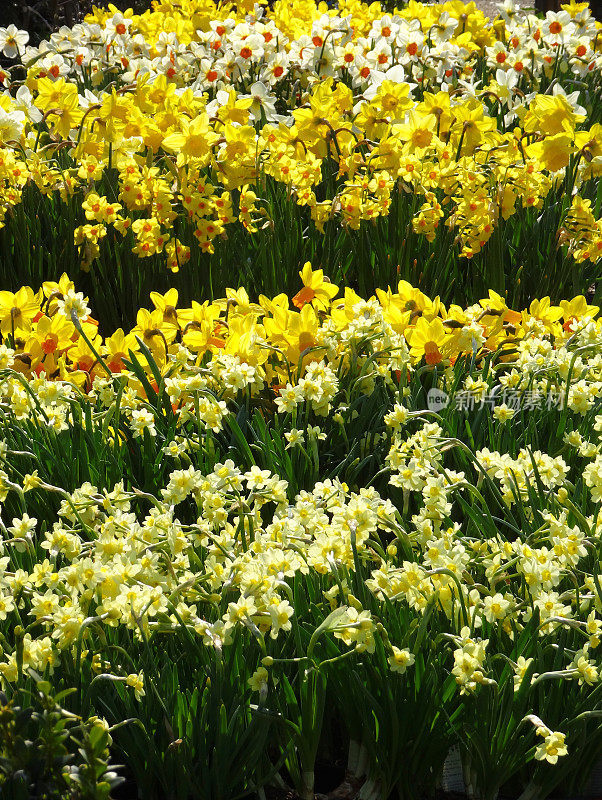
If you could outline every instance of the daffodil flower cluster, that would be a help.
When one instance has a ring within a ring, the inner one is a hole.
[[[365,301],[347,287],[342,298],[323,273],[307,264],[300,274],[305,287],[290,301],[284,294],[252,304],[244,289],[229,290],[225,299],[180,309],[177,290],[151,294],[153,310],[140,309],[135,328],[102,337],[85,299],[64,274],[58,283],[48,282],[37,292],[27,286],[16,292],[0,291],[0,367],[6,372],[0,388],[3,401],[17,421],[35,414],[57,432],[66,429],[71,404],[84,394],[108,410],[118,397],[135,437],[156,436],[157,409],[152,407],[150,394],[162,383],[181,425],[193,418],[218,434],[241,393],[270,404],[274,413],[296,417],[304,409],[322,418],[333,412],[335,420],[351,422],[347,406],[352,396],[341,387],[341,375],[357,374],[351,394],[370,395],[379,380],[391,387],[409,380],[420,363],[439,370],[440,388],[469,400],[471,408],[496,401],[492,417],[502,425],[516,415],[518,403],[551,403],[584,415],[598,403],[602,390],[598,309],[580,296],[554,307],[547,298],[533,302],[528,310],[514,312],[496,293],[465,309],[433,300],[404,282]],[[441,458],[435,439],[441,432],[436,423],[429,423],[421,441],[412,439],[394,444],[387,458],[395,485],[406,491],[425,491],[429,468]],[[516,478],[528,466],[531,455],[522,450],[517,459],[500,465],[486,449],[479,454],[488,473],[500,479],[503,496],[511,502]],[[481,365],[493,357],[500,360],[495,371],[477,376],[467,373],[462,384],[454,387],[454,365],[471,356]],[[399,400],[383,415],[386,426],[400,432],[411,415]],[[565,441],[585,457],[597,454],[595,444],[575,429]],[[563,459],[538,467],[552,489],[563,482]],[[591,485],[602,486],[596,461],[584,473]],[[428,487],[432,504],[439,502],[436,487]],[[291,431],[290,447],[303,438]],[[430,436],[435,444],[424,447]]]
[[[228,797],[256,793],[283,765],[301,800],[315,798],[314,766],[330,714],[349,742],[348,782],[358,800],[429,797],[449,748],[459,737],[470,793],[492,800],[512,776],[526,780],[524,800],[545,800],[567,774],[575,783],[602,752],[600,686],[602,626],[602,325],[596,264],[602,255],[602,37],[587,5],[572,1],[541,19],[504,0],[492,22],[472,3],[408,4],[403,8],[341,0],[335,8],[310,0],[271,3],[156,0],[143,15],[109,6],[31,48],[26,32],[0,27],[0,53],[14,63],[0,72],[0,681],[8,692],[40,677],[73,689],[72,710],[84,719],[101,712],[144,796],[170,794],[176,768],[181,796]],[[203,764],[203,789],[185,783],[193,765]]]
[[[414,2],[391,16],[383,13],[378,3],[341,2],[335,11],[308,1],[294,6],[276,1],[272,10],[188,0],[184,4],[164,2],[143,15],[97,10],[83,24],[57,32],[37,48],[19,46],[25,81],[1,74],[5,92],[0,97],[0,222],[8,222],[28,187],[76,206],[79,219],[72,232],[81,268],[90,269],[108,239],[142,259],[160,255],[166,267],[176,273],[191,257],[191,248],[211,254],[234,224],[253,234],[273,228],[275,210],[266,198],[266,181],[276,182],[301,211],[307,209],[317,234],[332,222],[350,231],[391,213],[396,199],[408,192],[416,199],[411,223],[414,234],[431,242],[451,230],[461,256],[470,259],[485,246],[501,223],[525,209],[540,209],[548,195],[570,177],[572,198],[557,230],[561,245],[579,261],[597,261],[602,253],[602,229],[597,204],[591,209],[591,187],[600,175],[602,140],[600,124],[587,125],[587,115],[600,100],[600,31],[585,5],[572,2],[544,19],[521,14],[510,0],[500,6],[500,17],[492,24],[474,5],[455,2],[427,6]]]
[[[581,295],[556,305],[545,297],[516,312],[495,291],[466,309],[430,298],[404,281],[365,299],[347,286],[343,292],[308,262],[300,272],[301,289],[293,296],[251,299],[241,287],[214,301],[180,307],[176,290],[151,295],[152,310],[140,309],[136,328],[102,337],[88,300],[66,276],[40,287],[0,292],[0,566],[0,626],[3,635],[0,674],[5,684],[19,683],[25,673],[89,676],[88,703],[102,681],[114,684],[111,691],[142,708],[154,687],[144,649],[183,642],[220,661],[243,643],[250,668],[241,690],[276,713],[287,696],[290,664],[327,681],[356,662],[396,687],[408,687],[425,672],[425,659],[435,658],[451,718],[481,718],[483,701],[495,714],[515,703],[525,762],[553,764],[570,752],[583,722],[598,715],[602,605],[598,573],[602,491],[601,330],[597,307]],[[51,453],[72,453],[76,470],[83,447],[94,454],[75,486]],[[562,699],[555,705],[541,702],[543,681]],[[342,693],[341,708],[357,701]],[[117,464],[109,482],[102,470]],[[432,407],[431,392],[446,402]],[[529,715],[545,722],[530,727]]]
[[[244,470],[229,458],[208,472],[192,465],[172,470],[164,487],[152,495],[125,486],[99,487],[86,482],[70,493],[31,474],[21,481],[13,472],[14,454],[3,448],[3,501],[17,492],[26,505],[32,497],[58,497],[57,519],[41,522],[25,512],[3,528],[0,618],[7,627],[16,614],[27,630],[13,653],[5,648],[0,669],[4,682],[16,682],[24,668],[52,674],[71,661],[90,658],[97,678],[122,682],[141,703],[146,693],[143,671],[108,672],[103,651],[95,652],[86,626],[128,630],[134,641],[159,639],[186,630],[208,647],[226,652],[241,631],[252,643],[298,636],[293,627],[302,624],[292,587],[300,581],[322,586],[324,619],[312,622],[360,657],[374,657],[378,643],[385,647],[390,673],[409,677],[417,656],[402,640],[393,645],[381,622],[391,604],[401,605],[450,646],[449,672],[458,686],[458,702],[482,692],[496,692],[501,678],[494,661],[521,641],[531,643],[512,664],[513,694],[526,694],[542,680],[564,681],[587,697],[599,680],[598,650],[602,625],[599,583],[590,557],[600,536],[602,516],[594,489],[581,505],[591,510],[585,516],[571,501],[570,488],[579,476],[561,457],[531,450],[517,453],[474,450],[465,472],[456,471],[452,458],[462,443],[448,435],[427,409],[410,411],[397,401],[385,415],[391,439],[389,478],[381,493],[371,488],[352,489],[339,479],[325,479],[291,499],[286,479],[256,465]],[[490,537],[475,536],[469,517],[457,515],[469,496],[488,492],[500,509]],[[565,735],[540,724],[536,733],[545,740],[532,748],[531,757],[553,763],[566,754]],[[60,389],[40,404],[44,412],[78,398],[68,383],[35,378],[28,384],[34,393]],[[279,660],[275,649],[249,679],[248,686],[267,702]],[[545,655],[562,630],[573,632],[579,644],[558,668],[552,668]],[[600,459],[599,424],[590,431],[593,449],[585,454],[584,485],[593,487],[590,467]],[[525,513],[525,529],[513,531],[512,513],[518,503]],[[530,514],[529,499],[537,486],[542,506]],[[38,545],[46,557],[32,561]],[[589,412],[570,410],[576,419]],[[357,599],[358,586],[362,586],[363,603]],[[599,708],[592,693],[592,713]]]

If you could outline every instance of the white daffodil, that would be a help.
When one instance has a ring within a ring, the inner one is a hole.
[[[0,49],[4,56],[8,58],[16,58],[22,54],[29,40],[29,33],[18,29],[14,24],[10,24],[7,28],[0,28]]]

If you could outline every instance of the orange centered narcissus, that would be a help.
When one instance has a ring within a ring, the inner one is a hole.
[[[58,336],[53,333],[49,333],[46,337],[42,343],[41,347],[44,353],[48,355],[55,352],[57,348],[58,344]]]
[[[315,298],[316,294],[314,290],[308,286],[304,286],[292,299],[292,301],[295,306],[300,309],[307,303],[311,302]]]
[[[437,344],[434,342],[428,342],[424,344],[425,360],[428,365],[433,365],[441,363],[442,359],[442,355]]]

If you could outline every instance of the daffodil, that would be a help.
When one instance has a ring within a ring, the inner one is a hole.
[[[128,675],[126,679],[126,684],[133,689],[136,700],[140,701],[145,695],[144,682],[144,676],[142,672],[138,673],[133,673]]]
[[[200,112],[192,121],[182,120],[181,131],[168,134],[162,141],[162,146],[166,151],[177,153],[178,166],[197,160],[203,161],[209,154],[213,145],[219,137],[210,127],[208,115]]]
[[[0,28],[0,50],[6,58],[13,59],[22,54],[29,40],[29,33],[18,29],[14,24],[10,24],[7,28]]]
[[[123,329],[119,328],[110,336],[105,339],[103,348],[104,354],[109,370],[114,373],[118,373],[125,369],[123,359],[130,359],[130,351],[135,353],[139,351],[139,345],[134,334],[124,334]]]
[[[5,335],[10,334],[14,336],[17,332],[30,332],[33,319],[40,313],[40,293],[34,293],[30,287],[23,287],[15,293],[7,291],[0,291],[0,332]]]
[[[565,734],[558,732],[545,731],[541,734],[545,736],[544,741],[538,745],[535,751],[535,758],[540,761],[544,760],[551,764],[557,764],[558,758],[568,754],[568,749],[565,743]]]
[[[388,657],[388,662],[392,671],[403,675],[411,665],[412,666],[415,662],[415,656],[406,648],[401,649],[395,646],[392,646],[392,655]]]
[[[413,328],[406,333],[410,346],[410,354],[416,361],[424,356],[426,362],[430,367],[439,364],[444,360],[448,345],[449,339],[442,322],[438,317],[429,322],[421,317]]]
[[[313,270],[310,262],[306,262],[299,274],[303,283],[303,288],[292,299],[293,304],[301,309],[309,302],[317,309],[328,309],[332,300],[338,293],[338,287],[332,284],[325,276],[322,269]]]

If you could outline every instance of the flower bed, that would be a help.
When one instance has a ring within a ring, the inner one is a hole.
[[[434,797],[451,747],[459,746],[469,796],[493,800],[501,793],[529,800],[580,793],[602,752],[600,663],[602,620],[602,322],[599,318],[601,227],[600,27],[581,3],[542,18],[518,15],[509,1],[491,23],[472,4],[416,5],[390,13],[378,4],[231,6],[160,2],[143,15],[98,10],[81,25],[61,30],[35,50],[20,31],[0,29],[5,56],[19,56],[0,96],[0,337],[0,681],[0,788],[42,797],[119,797],[119,774],[140,798],[230,800],[248,795],[380,799]],[[323,777],[334,764],[335,788]]]

